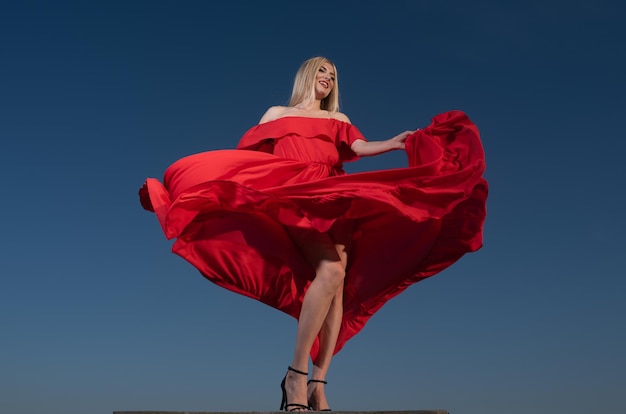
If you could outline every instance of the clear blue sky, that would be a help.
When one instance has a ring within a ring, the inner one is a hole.
[[[97,414],[116,410],[275,411],[280,403],[279,383],[291,358],[296,321],[274,309],[214,286],[170,250],[154,215],[141,209],[136,192],[146,177],[158,177],[177,158],[201,151],[233,147],[245,130],[255,124],[268,106],[286,103],[296,69],[303,60],[319,54],[333,59],[338,67],[343,110],[369,139],[385,139],[403,130],[426,126],[432,116],[449,109],[463,109],[479,126],[485,147],[490,188],[484,246],[439,275],[415,285],[381,309],[334,359],[327,390],[334,410],[394,410],[440,408],[459,414],[626,412],[626,373],[625,171],[626,13],[620,1],[467,2],[463,1],[349,1],[304,2],[286,1],[111,1],[0,1],[0,174],[2,178],[0,274],[0,413]],[[396,152],[348,166],[350,171],[405,166],[406,158]]]

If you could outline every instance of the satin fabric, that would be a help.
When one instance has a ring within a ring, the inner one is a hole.
[[[337,119],[286,117],[255,126],[245,133],[236,149],[211,151],[182,158],[167,168],[162,182],[149,177],[139,191],[142,207],[155,213],[168,239],[176,239],[172,250],[191,263],[210,281],[234,292],[250,297],[298,318],[304,294],[316,274],[289,235],[287,228],[295,228],[302,232],[326,232],[335,238],[338,223],[349,223],[351,247],[344,287],[344,313],[335,353],[366,324],[369,318],[388,301],[412,284],[438,273],[466,254],[482,247],[482,229],[486,213],[487,181],[482,177],[485,167],[484,153],[477,128],[462,111],[451,111],[435,116],[429,126],[410,135],[406,141],[407,167],[351,174],[344,173],[343,162],[358,159],[349,146],[356,140],[365,138],[355,126]],[[311,354],[314,359],[319,351],[317,339]]]

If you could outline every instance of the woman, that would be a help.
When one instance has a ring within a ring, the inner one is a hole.
[[[459,110],[439,115],[425,130],[405,131],[385,141],[367,141],[345,115],[338,111],[337,69],[327,58],[317,57],[305,61],[296,74],[290,105],[270,107],[258,123],[243,136],[236,150],[213,151],[186,157],[173,164],[166,172],[163,185],[155,179],[148,179],[140,191],[143,208],[156,212],[167,238],[178,238],[172,249],[197,267],[203,275],[216,284],[261,301],[299,319],[293,358],[281,385],[282,393],[281,411],[329,410],[324,387],[331,359],[385,302],[410,285],[442,270],[464,254],[481,248],[487,186],[483,178],[484,156],[475,125]],[[341,163],[393,150],[407,150],[409,167],[346,175]],[[308,355],[312,358],[313,371],[308,382]]]
[[[345,276],[349,249],[349,234],[336,234],[314,233],[308,236],[296,230],[291,230],[290,235],[316,271],[316,275],[305,294],[300,313],[293,361],[282,384],[283,400],[280,407],[291,411],[311,408],[315,410],[324,410],[328,408],[323,386],[338,335],[343,313],[343,280]],[[261,119],[260,124],[286,117],[328,118],[350,123],[347,116],[338,111],[338,90],[335,66],[327,59],[319,57],[308,60],[303,64],[297,73],[289,107],[271,107]],[[396,149],[404,149],[404,140],[413,131],[406,131],[386,141],[370,142],[357,138],[351,143],[350,148],[357,156],[374,155]],[[308,357],[314,342],[319,333],[320,339],[319,354],[313,364],[312,378],[308,383],[308,400],[305,396],[303,380],[307,378]],[[292,403],[288,401],[299,401],[302,403]]]

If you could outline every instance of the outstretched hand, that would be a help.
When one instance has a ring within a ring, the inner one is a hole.
[[[405,142],[408,136],[417,131],[405,131],[389,139],[382,141],[367,141],[358,139],[350,146],[357,156],[371,156],[381,154],[393,150],[405,150]]]
[[[397,146],[397,149],[405,149],[405,142],[408,136],[416,132],[418,130],[414,130],[410,131],[405,131],[389,139]]]

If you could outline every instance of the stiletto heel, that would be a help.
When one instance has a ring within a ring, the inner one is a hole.
[[[280,408],[280,410],[283,410],[291,412],[301,409],[301,410],[310,411],[310,407],[307,405],[296,403],[288,403],[286,389],[285,385],[286,381],[286,374],[281,383],[282,397]],[[307,372],[300,371],[293,368],[289,366],[287,371],[291,371],[301,375],[308,376]],[[291,409],[288,407],[293,407]]]
[[[329,411],[333,411],[329,408],[327,409],[323,409],[319,410],[314,408],[312,403],[310,399],[308,402],[309,406],[310,409],[314,411],[325,411],[323,412]],[[310,379],[307,383],[307,387],[311,382],[315,383],[318,383],[327,384],[327,381],[315,379]]]

